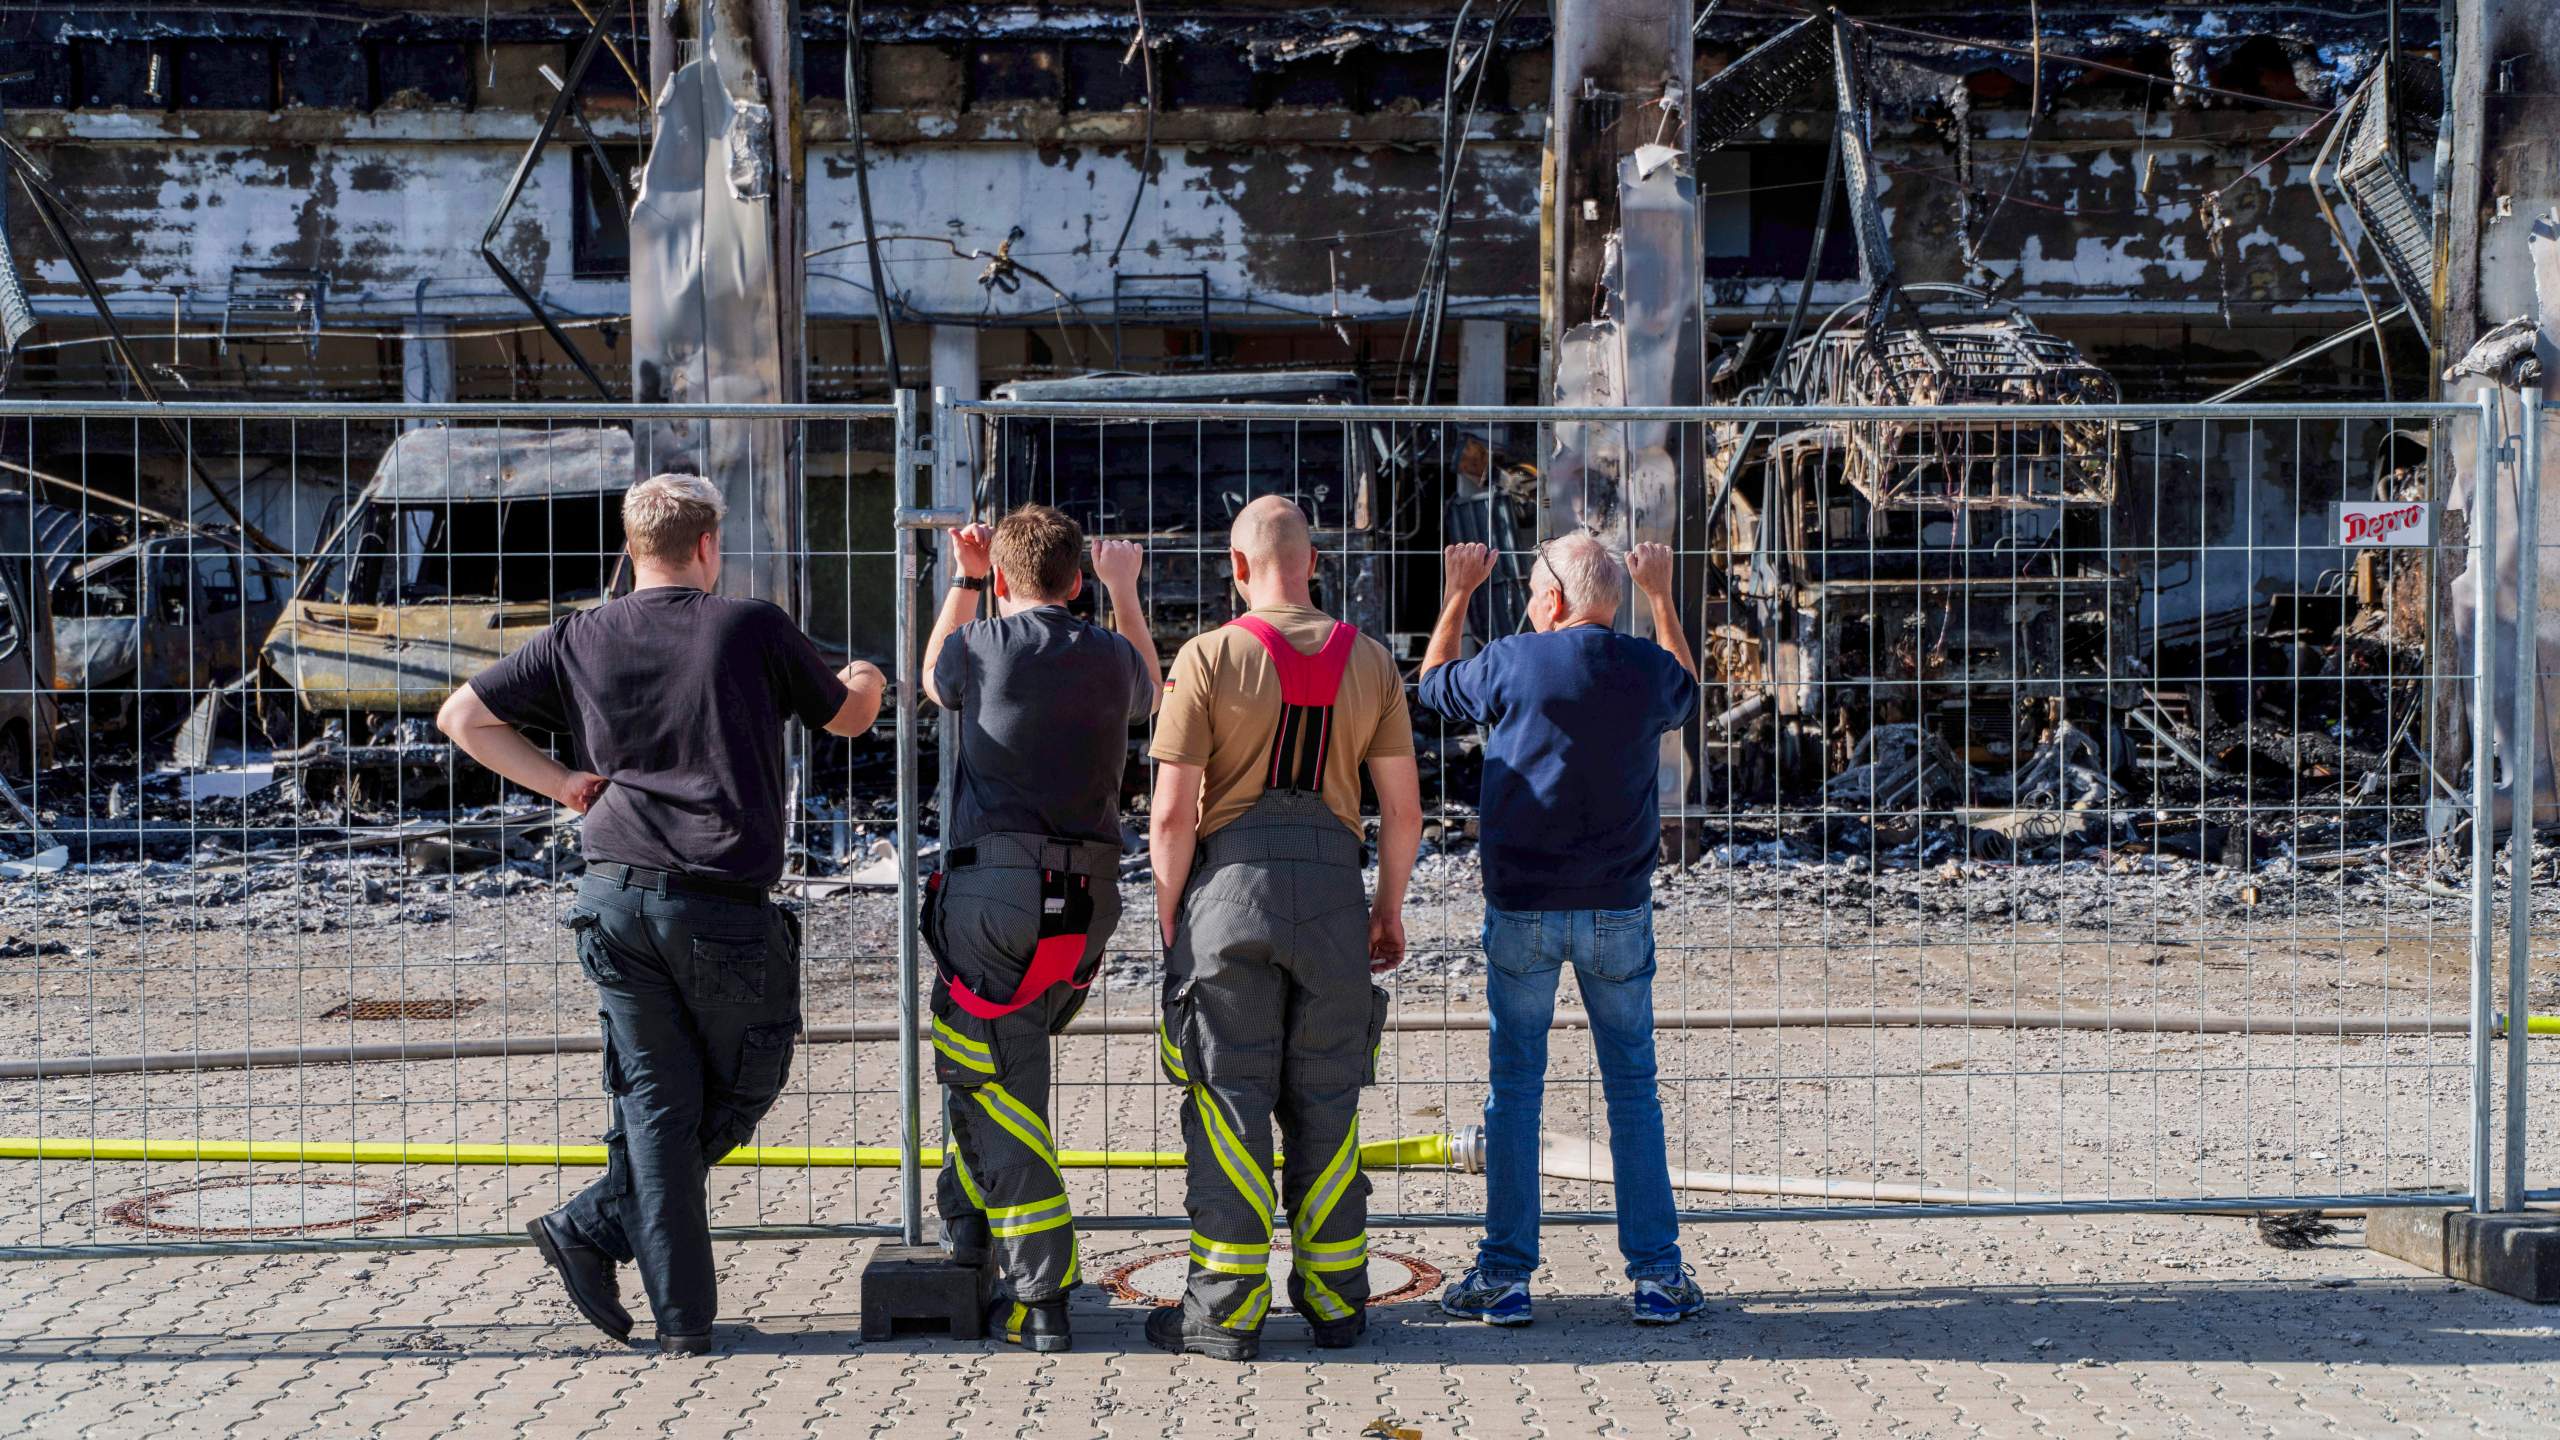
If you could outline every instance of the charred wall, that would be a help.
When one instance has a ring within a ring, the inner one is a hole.
[[[1056,371],[1093,358],[1057,335],[1061,311],[1108,330],[1118,275],[1199,277],[1221,333],[1344,325],[1352,335],[1328,360],[1366,362],[1367,334],[1402,321],[1437,204],[1437,141],[1450,6],[1367,3],[1318,12],[1251,2],[1211,13],[1152,9],[1153,103],[1120,8],[874,7],[864,84],[896,313],[904,320],[1022,328]],[[56,172],[107,284],[139,324],[216,329],[236,272],[291,266],[326,274],[331,323],[390,336],[420,317],[490,321],[517,313],[472,254],[478,233],[567,62],[579,24],[573,11],[436,6],[351,9],[330,20],[222,8],[11,11],[0,30],[25,77],[6,88],[6,126]],[[1871,36],[1883,205],[1908,277],[1989,283],[2054,323],[2171,323],[2218,332],[2229,379],[2362,308],[2303,180],[2313,145],[2291,143],[2377,52],[2380,24],[2250,5],[2047,22],[2047,54],[2031,56],[2020,15],[1925,4],[1878,17]],[[1537,180],[1550,36],[1524,23],[1494,56],[1453,211],[1453,310],[1525,322],[1535,314]],[[1790,112],[1702,166],[1711,316],[1727,331],[1781,310],[1803,271],[1827,116]],[[874,301],[854,241],[841,12],[809,9],[802,24],[813,330],[859,331]],[[577,147],[555,145],[538,168],[501,248],[605,352],[625,304],[612,260],[585,262],[597,188]],[[20,205],[8,219],[52,339],[82,334],[68,272]],[[643,105],[618,63],[597,62],[581,100],[618,165],[637,160]],[[1697,55],[1702,78],[1748,48],[1774,20],[1716,17]],[[487,379],[512,394],[577,393],[565,368],[532,354]],[[2420,60],[2433,36],[2409,33],[2413,123],[2432,123]],[[1854,280],[1832,265],[1815,303],[1853,299]],[[104,378],[73,363],[42,372],[60,389]],[[618,36],[625,60],[646,75],[645,37]],[[990,261],[1006,245],[1038,281]]]

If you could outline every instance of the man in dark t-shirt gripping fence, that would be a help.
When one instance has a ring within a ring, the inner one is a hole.
[[[1066,1299],[1081,1278],[1075,1231],[1049,1118],[1051,1039],[1078,1013],[1119,919],[1120,791],[1132,726],[1150,715],[1161,687],[1158,658],[1137,589],[1144,554],[1132,542],[1096,542],[1091,563],[1108,596],[1116,632],[1075,617],[1066,608],[1081,592],[1084,534],[1066,514],[1031,505],[953,534],[956,578],[924,650],[925,694],[957,717],[958,743],[942,867],[931,879],[921,929],[940,971],[931,992],[931,1031],[947,1136],[937,1195],[952,1258],[993,1269],[988,1331],[1039,1353],[1071,1346]],[[996,615],[979,620],[979,595],[992,587]]]
[[[1422,663],[1417,702],[1447,718],[1489,726],[1479,806],[1489,1004],[1490,1095],[1485,1113],[1488,1226],[1474,1266],[1441,1300],[1448,1314],[1514,1327],[1531,1321],[1527,1281],[1539,1263],[1541,1112],[1548,1037],[1562,968],[1573,967],[1587,1014],[1606,1098],[1621,1247],[1638,1324],[1674,1323],[1703,1309],[1704,1298],[1680,1261],[1652,1035],[1655,958],[1650,887],[1659,846],[1659,740],[1688,722],[1699,704],[1695,665],[1671,594],[1672,556],[1665,545],[1636,545],[1623,565],[1593,536],[1577,531],[1541,546],[1527,609],[1533,632],[1500,638],[1469,659],[1457,659],[1470,597],[1490,574],[1494,558],[1484,545],[1451,545],[1444,554],[1444,604]],[[1654,639],[1643,640],[1613,629],[1630,577],[1648,600]]]
[[[613,1116],[606,1175],[527,1228],[583,1317],[620,1341],[633,1324],[618,1295],[617,1264],[636,1263],[651,1305],[660,1350],[685,1355],[709,1348],[717,1301],[705,1190],[706,1167],[748,1139],[781,1091],[801,1024],[798,919],[769,899],[785,860],[787,720],[851,737],[870,729],[886,686],[880,670],[860,660],[833,674],[785,611],[763,601],[717,596],[723,504],[717,489],[696,475],[660,475],[631,488],[622,504],[634,593],[565,617],[454,693],[436,721],[462,751],[505,778],[581,813],[587,868],[568,919],[581,965],[598,990]],[[567,735],[585,769],[573,769],[533,746],[520,728]]]

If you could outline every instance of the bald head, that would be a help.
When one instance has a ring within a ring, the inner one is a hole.
[[[1236,517],[1231,530],[1230,544],[1238,583],[1252,604],[1307,603],[1312,577],[1314,551],[1309,521],[1297,505],[1282,496],[1267,495],[1250,502]]]
[[[1267,565],[1282,569],[1300,569],[1312,551],[1312,538],[1308,520],[1296,504],[1281,496],[1267,495],[1250,502],[1238,515],[1231,530],[1231,548],[1245,555],[1257,568]]]

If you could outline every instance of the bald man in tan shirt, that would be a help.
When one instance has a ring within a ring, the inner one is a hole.
[[[1305,515],[1286,499],[1269,495],[1246,506],[1231,534],[1230,561],[1250,612],[1184,646],[1174,665],[1151,754],[1159,763],[1151,816],[1152,857],[1167,955],[1160,1058],[1168,1080],[1183,1087],[1191,1256],[1185,1302],[1150,1317],[1147,1336],[1161,1348],[1241,1361],[1255,1359],[1272,1296],[1269,1268],[1274,1216],[1286,1212],[1293,1233],[1288,1296],[1324,1349],[1353,1346],[1365,1330],[1367,1180],[1360,1168],[1357,1111],[1360,1088],[1372,1082],[1387,996],[1369,980],[1403,959],[1402,899],[1419,844],[1421,814],[1410,720],[1396,667],[1382,645],[1312,607],[1315,552]],[[1360,772],[1364,766],[1380,800],[1379,873],[1374,901],[1362,894]],[[1288,1160],[1276,1192],[1272,1183],[1275,1119]]]

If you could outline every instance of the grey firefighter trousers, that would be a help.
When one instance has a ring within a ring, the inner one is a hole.
[[[1370,983],[1360,843],[1315,793],[1268,790],[1245,815],[1203,839],[1180,908],[1166,972],[1160,1059],[1168,1080],[1188,1091],[1182,1111],[1191,1248],[1185,1306],[1189,1315],[1240,1333],[1257,1333],[1270,1308],[1273,1223],[1284,1205],[1291,1232],[1290,1302],[1319,1324],[1350,1319],[1367,1300],[1366,1219],[1369,1183],[1360,1167],[1357,1114],[1360,1088],[1373,1082],[1387,995]],[[1286,1147],[1277,1196],[1272,1183],[1275,1122]]]
[[[944,1088],[945,1155],[936,1194],[946,1229],[983,1219],[1000,1287],[1025,1305],[1058,1299],[1081,1280],[1076,1238],[1050,1120],[1052,1039],[1080,1010],[1091,982],[1122,912],[1117,888],[1120,846],[999,831],[953,850],[927,899],[921,934],[940,965],[930,1002],[936,1077]],[[1001,1006],[1014,1001],[1044,937],[1074,946],[1072,983],[1053,984],[1024,1006],[992,1019],[971,1013],[950,993],[955,978],[981,1000]]]
[[[783,1088],[801,1024],[798,917],[778,907],[625,884],[588,875],[568,916],[581,966],[597,988],[604,1036],[604,1079],[613,1106],[606,1171],[554,1216],[579,1240],[638,1268],[661,1335],[698,1335],[711,1330],[718,1300],[705,1196],[709,1165],[748,1140]]]

